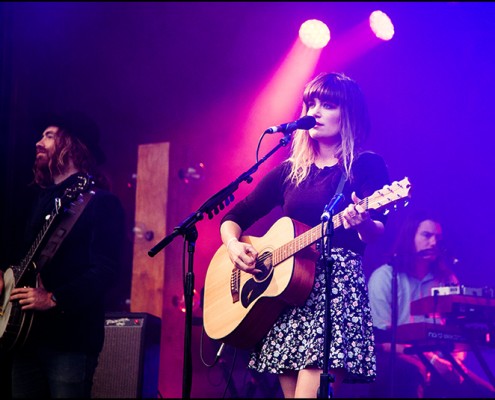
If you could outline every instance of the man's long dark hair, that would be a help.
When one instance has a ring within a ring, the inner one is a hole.
[[[397,271],[409,273],[414,270],[417,255],[415,245],[415,237],[418,227],[423,221],[430,220],[435,222],[441,224],[440,220],[433,212],[425,210],[413,210],[406,218],[401,226],[395,243],[393,256],[391,262],[397,269]],[[444,256],[444,252],[441,244],[438,258],[430,265],[430,270],[436,277],[448,279],[452,273]]]
[[[106,189],[110,189],[109,181],[99,168],[94,156],[83,142],[76,137],[71,135],[62,129],[59,129],[56,139],[56,146],[54,154],[50,159],[47,165],[41,164],[35,161],[33,168],[34,178],[34,182],[43,188],[53,184],[53,176],[62,174],[67,170],[71,158],[74,165],[80,172],[91,175],[97,187]]]

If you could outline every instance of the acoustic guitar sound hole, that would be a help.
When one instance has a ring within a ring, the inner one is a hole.
[[[262,271],[254,275],[255,280],[258,281],[262,281],[266,280],[268,276],[272,273],[273,269],[272,264],[272,254],[269,252],[264,252],[258,258],[256,264],[256,269],[260,269],[258,270]]]

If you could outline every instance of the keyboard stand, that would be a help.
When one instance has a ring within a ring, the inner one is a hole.
[[[423,353],[428,352],[432,352],[441,351],[443,358],[447,359],[453,366],[456,370],[465,380],[473,381],[458,362],[452,355],[454,348],[454,346],[450,344],[434,345],[424,345],[424,346],[415,344],[404,349],[404,353],[417,355],[430,373],[434,374],[438,378],[444,379],[439,372]],[[476,357],[478,362],[488,378],[491,385],[495,390],[495,378],[481,351],[477,345],[471,345],[469,350],[473,352]]]
[[[494,374],[493,374],[480,349],[478,345],[471,345],[471,350],[476,357],[477,360],[479,364],[483,370],[492,386],[495,390],[495,379]]]

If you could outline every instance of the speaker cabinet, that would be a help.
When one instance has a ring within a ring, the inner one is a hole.
[[[105,323],[105,339],[103,348],[99,358],[99,362],[94,375],[92,393],[92,398],[158,398],[158,379],[161,327],[161,319],[148,313],[139,313],[119,312],[117,313],[107,313]]]

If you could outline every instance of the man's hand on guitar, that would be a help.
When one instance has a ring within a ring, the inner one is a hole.
[[[33,288],[27,287],[22,288],[17,288],[13,289],[11,293],[10,300],[13,301],[18,300],[22,310],[37,310],[42,311],[50,309],[56,306],[56,304],[52,299],[51,293],[47,292],[43,287]]]
[[[243,271],[251,274],[255,274],[261,272],[259,269],[256,269],[256,261],[258,254],[254,247],[248,243],[242,242],[235,238],[231,238],[226,245],[230,260],[231,260],[235,267]]]

